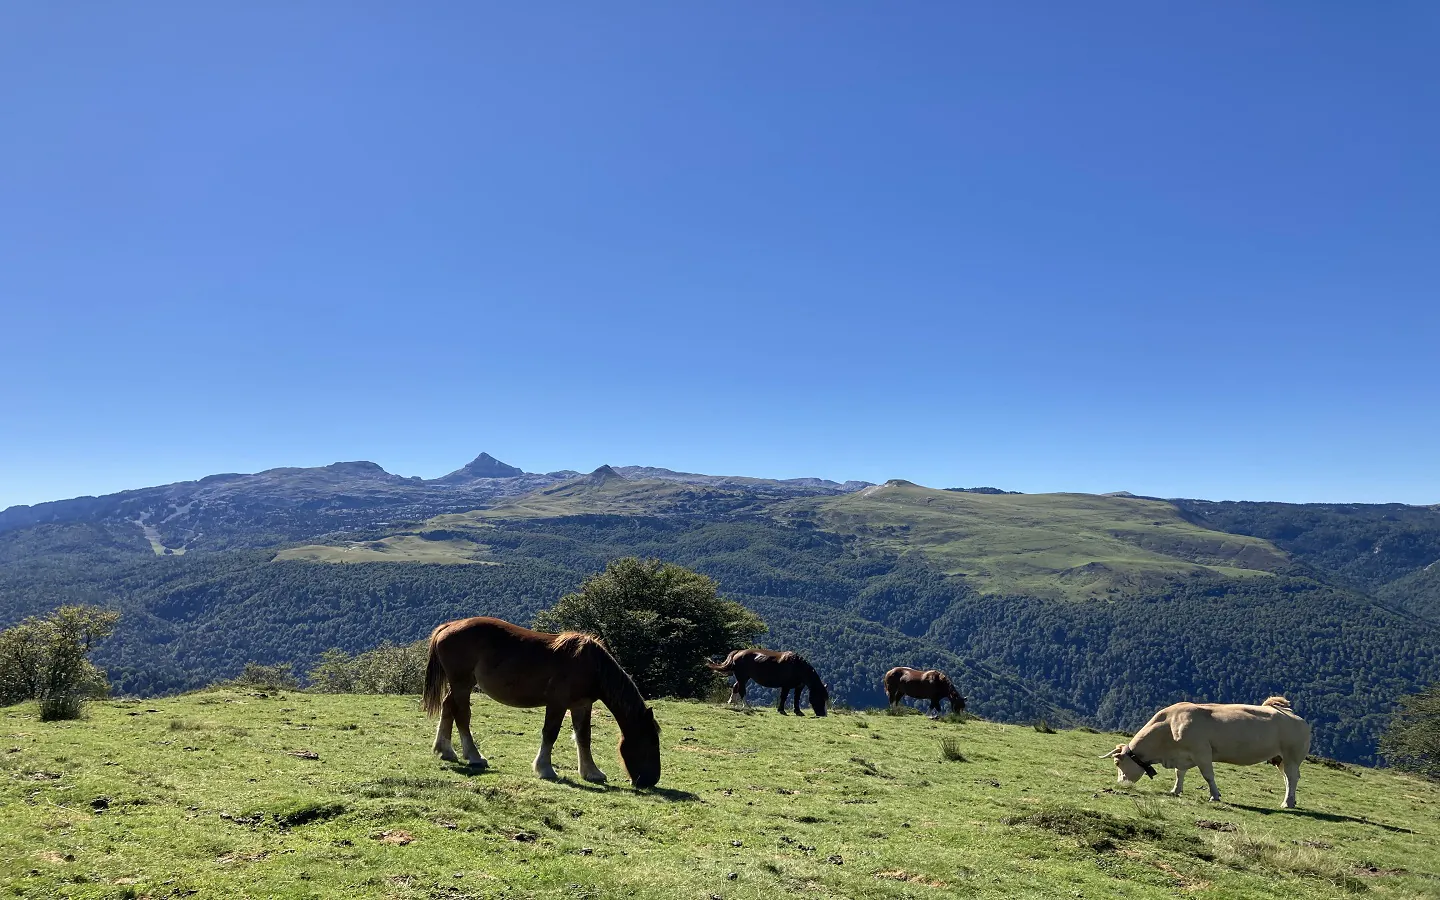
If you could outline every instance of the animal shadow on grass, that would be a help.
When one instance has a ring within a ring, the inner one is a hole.
[[[1410,834],[1416,833],[1412,829],[1390,825],[1370,819],[1303,809],[1284,809],[1256,806],[1239,803],[1227,803],[1231,806],[1266,815],[1280,814],[1281,815],[1305,817],[1333,823],[1351,823],[1374,826],[1390,832]]]
[[[475,767],[470,766],[464,763],[447,763],[444,767],[454,774],[469,777],[476,777],[491,774],[496,771],[493,766]]]
[[[692,792],[678,789],[661,787],[652,787],[639,792],[646,796],[652,796],[670,802],[696,802],[701,800],[700,796]]]

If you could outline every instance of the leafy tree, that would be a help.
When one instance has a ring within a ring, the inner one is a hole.
[[[1440,778],[1440,684],[1435,684],[1417,694],[1402,698],[1381,741],[1381,751],[1390,763],[1399,768],[1415,772],[1434,778]]]
[[[612,561],[604,572],[585,579],[579,591],[563,596],[554,607],[539,614],[535,627],[551,631],[573,630],[598,636],[647,697],[668,696],[701,698],[707,695],[715,674],[705,666],[706,658],[749,645],[767,630],[763,621],[745,606],[719,597],[715,580],[676,564],[628,557]]]
[[[104,673],[87,658],[94,645],[113,631],[120,613],[95,607],[70,605],[61,607],[50,615],[29,617],[0,634],[0,706],[32,699],[40,700],[42,721],[80,718],[84,700],[108,695],[108,684]]]

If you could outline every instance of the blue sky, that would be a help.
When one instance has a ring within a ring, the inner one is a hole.
[[[1254,499],[1440,502],[1440,53],[1440,7],[1432,3],[606,4],[153,3],[8,5],[0,34],[0,507],[239,471],[367,458],[403,475],[440,476],[483,450],[532,471],[642,463],[710,473],[912,480],[926,484]]]

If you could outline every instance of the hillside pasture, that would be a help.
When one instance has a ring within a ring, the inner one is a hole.
[[[211,691],[160,700],[97,702],[88,721],[42,724],[29,705],[0,713],[1,882],[17,898],[167,896],[469,898],[768,898],[791,893],[820,898],[1204,897],[1227,898],[1433,897],[1440,889],[1440,786],[1411,777],[1336,764],[1304,766],[1297,811],[1279,811],[1280,779],[1270,766],[1218,768],[1224,803],[1207,803],[1199,778],[1183,798],[1167,797],[1168,775],[1135,788],[1116,787],[1111,763],[1095,758],[1119,740],[1115,735],[865,713],[803,719],[689,703],[658,702],[665,770],[659,790],[631,790],[614,756],[615,723],[597,707],[597,759],[612,777],[607,787],[580,782],[568,738],[556,747],[560,782],[542,782],[529,773],[542,715],[477,698],[474,730],[492,768],[479,773],[436,760],[429,751],[433,728],[412,698]]]
[[[889,483],[845,495],[792,501],[776,510],[784,517],[809,520],[824,530],[856,537],[898,553],[920,550],[929,562],[946,573],[961,576],[980,593],[1075,599],[1111,594],[1135,595],[1179,578],[1197,576],[1264,577],[1290,566],[1285,553],[1262,539],[1208,530],[1185,520],[1171,503],[1138,498],[1084,494],[983,494],[937,490],[906,483]]]

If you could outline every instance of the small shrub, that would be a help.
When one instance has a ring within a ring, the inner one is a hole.
[[[1050,726],[1046,720],[1042,718],[1036,721],[1033,725],[1034,730],[1039,733],[1048,734],[1056,734],[1055,730]]]
[[[959,741],[953,737],[943,737],[939,742],[942,759],[946,761],[959,762],[966,762],[967,760],[961,751]]]
[[[353,657],[335,648],[322,654],[320,663],[308,674],[312,689],[326,693],[393,694],[409,695],[422,693],[428,656],[428,640],[422,640],[404,645],[387,642]]]
[[[290,664],[286,663],[271,665],[264,665],[253,662],[247,662],[242,671],[230,684],[234,686],[267,691],[295,690],[299,688],[299,683]]]

